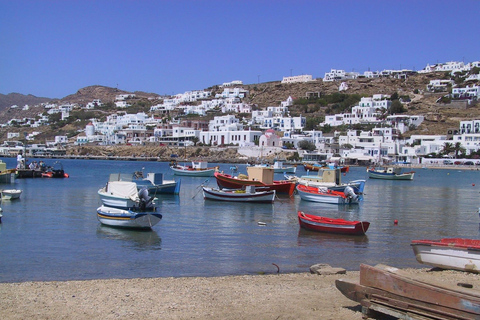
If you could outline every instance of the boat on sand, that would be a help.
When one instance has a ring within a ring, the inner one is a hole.
[[[400,319],[460,319],[467,320],[480,318],[480,292],[476,289],[472,289],[462,286],[454,286],[443,283],[425,280],[396,268],[384,265],[371,266],[360,264],[360,282],[352,282],[341,279],[336,280],[335,284],[338,290],[349,299],[361,304],[364,318],[380,318],[379,313]]]

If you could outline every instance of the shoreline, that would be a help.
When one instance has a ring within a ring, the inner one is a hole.
[[[345,297],[335,286],[335,280],[342,279],[354,282],[359,280],[359,271],[347,271],[347,274],[319,275],[307,273],[207,277],[112,279],[103,280],[63,281],[0,283],[0,300],[3,304],[2,319],[24,319],[28,318],[61,319],[69,318],[82,319],[120,319],[129,318],[144,319],[148,318],[165,319],[345,319],[364,319],[360,304]],[[428,281],[441,282],[448,285],[455,285],[460,282],[472,284],[475,291],[480,287],[480,278],[478,274],[450,270],[434,271],[430,269],[408,269],[404,271]]]

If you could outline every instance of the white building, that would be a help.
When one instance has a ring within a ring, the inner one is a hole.
[[[281,83],[300,83],[313,81],[313,79],[312,75],[299,75],[297,76],[283,77]]]

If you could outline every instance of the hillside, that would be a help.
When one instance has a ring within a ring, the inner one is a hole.
[[[478,105],[465,109],[459,109],[434,103],[443,94],[425,94],[424,91],[430,80],[442,78],[444,74],[435,74],[431,73],[411,75],[407,80],[384,78],[377,78],[373,79],[363,78],[345,81],[349,88],[341,93],[350,94],[357,94],[361,96],[371,96],[375,94],[386,94],[390,95],[396,92],[400,96],[407,96],[412,100],[405,105],[406,109],[405,114],[414,115],[424,115],[426,120],[419,128],[408,134],[446,134],[448,129],[458,128],[460,120],[480,119],[480,109]],[[324,82],[320,79],[305,83],[283,84],[279,81],[273,82],[243,85],[245,89],[249,90],[249,95],[244,101],[255,105],[259,109],[271,106],[278,106],[290,96],[294,99],[306,98],[307,93],[315,93],[324,96],[338,92],[340,82]],[[35,117],[46,110],[32,107],[27,111],[21,108],[12,109],[8,107],[15,104],[21,107],[25,104],[32,106],[36,103],[51,101],[47,98],[39,98],[29,95],[11,94],[7,95],[0,95],[0,106],[9,105],[4,109],[0,109],[0,123],[4,123],[13,118]],[[79,89],[76,93],[55,101],[61,103],[76,103],[83,105],[96,99],[100,99],[104,103],[113,102],[116,95],[130,93],[116,88],[95,85]],[[311,105],[296,105],[289,108],[292,116],[300,115],[310,118],[322,118],[331,111],[328,106],[319,108]],[[45,137],[49,137],[61,132],[71,132],[84,129],[84,123],[79,122],[77,128],[73,123],[64,128],[35,128],[36,131],[46,131]],[[137,97],[136,101],[143,101],[142,105],[145,111],[154,103],[159,103],[154,99],[162,99],[160,95],[153,93],[133,92]],[[6,132],[24,132],[33,130],[22,128],[0,129],[0,139],[6,140]],[[212,96],[223,91],[222,87],[214,86],[205,90],[212,90]],[[104,115],[115,111],[115,109],[97,110],[97,114]]]

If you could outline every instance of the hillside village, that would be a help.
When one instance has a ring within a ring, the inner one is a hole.
[[[162,161],[180,153],[185,157],[235,161],[270,160],[274,158],[299,161],[334,161],[366,165],[382,162],[411,163],[416,164],[437,159],[460,158],[479,158],[480,118],[477,102],[480,96],[480,61],[468,63],[452,62],[430,65],[419,71],[401,70],[366,71],[362,73],[333,69],[320,79],[315,79],[310,75],[284,77],[282,81],[244,85],[240,80],[228,82],[205,89],[168,96],[142,92],[130,92],[99,86],[88,87],[62,99],[45,101],[34,105],[10,105],[0,113],[2,145],[0,151],[1,156],[15,156],[21,151],[27,152],[27,156],[47,156],[80,155],[109,157],[114,155],[156,157]]]

